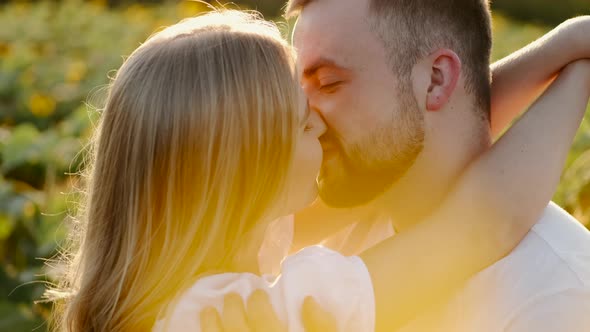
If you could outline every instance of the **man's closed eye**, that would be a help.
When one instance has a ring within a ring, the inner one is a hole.
[[[343,82],[341,81],[337,81],[337,82],[321,85],[319,89],[322,93],[326,93],[328,94],[336,92]]]

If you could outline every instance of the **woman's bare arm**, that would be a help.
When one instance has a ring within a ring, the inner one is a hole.
[[[376,299],[377,331],[391,331],[400,327],[428,305],[444,299],[460,286],[470,277],[505,256],[519,243],[539,217],[554,193],[570,146],[584,114],[590,94],[590,61],[582,60],[567,66],[551,86],[530,109],[492,148],[473,163],[459,180],[441,208],[419,225],[384,242],[361,255],[372,277]]]
[[[565,22],[538,40],[492,65],[492,94],[491,125],[493,137],[498,137],[512,122],[520,114],[543,92],[561,69],[573,61],[590,57],[590,45],[587,41],[590,34],[590,16],[582,16]]]

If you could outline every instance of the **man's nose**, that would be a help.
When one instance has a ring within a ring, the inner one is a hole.
[[[320,115],[316,110],[312,109],[310,115],[310,117],[309,121],[311,122],[313,128],[314,134],[318,137],[322,136],[326,131],[327,130],[327,126],[325,122]]]
[[[312,95],[311,98],[308,94],[308,102],[310,109],[318,113],[319,114],[321,118],[325,120],[327,116],[331,113],[331,111],[327,111],[332,108],[333,104],[329,102],[322,102],[318,97],[317,99],[317,95]]]

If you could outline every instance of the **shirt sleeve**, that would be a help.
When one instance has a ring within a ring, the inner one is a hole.
[[[512,319],[508,323],[504,331],[509,332],[554,332],[558,331],[577,332],[585,332],[590,331],[590,289],[569,289],[536,298],[513,315]]]
[[[310,247],[284,260],[281,266],[281,274],[277,277],[268,276],[262,277],[246,273],[229,273],[214,275],[200,279],[174,303],[172,311],[157,323],[152,331],[157,332],[169,331],[180,332],[200,332],[200,311],[210,306],[222,313],[224,296],[231,293],[239,294],[245,301],[254,291],[259,289],[267,292],[278,317],[288,326],[290,332],[304,332],[301,310],[305,297],[311,296],[338,321],[340,331],[350,332],[367,331],[374,331],[375,319],[374,297],[370,275],[361,259],[357,257],[346,257],[338,253],[322,247]]]
[[[367,269],[360,257],[347,257],[323,247],[316,246],[304,249],[295,255],[288,258],[282,263],[282,273],[275,286],[280,290],[280,297],[290,331],[303,331],[301,311],[304,299],[308,296],[312,296],[324,310],[332,314],[339,325],[339,331],[374,331],[375,321],[375,301],[371,278]]]

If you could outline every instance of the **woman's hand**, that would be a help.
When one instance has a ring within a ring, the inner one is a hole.
[[[213,308],[206,308],[200,313],[201,327],[201,332],[288,332],[288,328],[277,316],[270,302],[270,300],[266,292],[258,290],[249,297],[245,306],[240,296],[236,294],[228,294],[224,299],[224,311],[220,314]],[[304,301],[302,309],[302,318],[304,327],[306,332],[337,332],[337,325],[336,321],[332,315],[322,309],[316,301],[311,297],[307,297]]]

